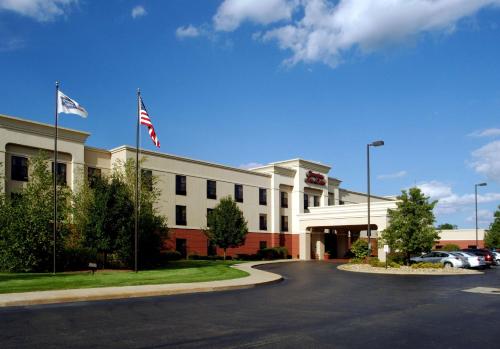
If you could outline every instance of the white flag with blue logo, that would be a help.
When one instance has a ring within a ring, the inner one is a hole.
[[[58,91],[58,113],[76,114],[84,118],[86,118],[88,115],[87,111],[77,102],[74,100],[70,98],[60,91]]]

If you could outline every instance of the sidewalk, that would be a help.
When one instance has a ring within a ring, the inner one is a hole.
[[[40,304],[50,304],[83,301],[87,301],[128,298],[169,295],[229,290],[249,288],[260,285],[278,282],[282,280],[281,275],[268,272],[253,268],[254,266],[273,263],[293,262],[297,260],[278,260],[276,261],[263,261],[238,264],[231,266],[250,274],[248,276],[241,278],[226,280],[192,283],[163,284],[153,285],[125,286],[61,290],[28,292],[0,294],[0,307],[33,305]]]

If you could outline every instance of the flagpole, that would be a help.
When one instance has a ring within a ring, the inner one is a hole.
[[[59,87],[59,83],[60,82],[56,81],[55,102],[55,126],[54,149],[54,154],[53,177],[53,189],[54,193],[53,210],[53,274],[56,275],[56,246],[57,224],[57,153],[58,125],[58,105]]]
[[[135,208],[135,228],[134,259],[135,257],[134,269],[137,274],[138,271],[138,236],[139,214],[139,176],[140,172],[139,155],[140,119],[140,89],[137,89],[137,115],[136,138],[136,173]]]

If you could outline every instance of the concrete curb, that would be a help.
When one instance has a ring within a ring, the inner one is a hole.
[[[372,267],[364,269],[355,269],[356,265],[342,264],[337,267],[337,269],[344,271],[350,272],[372,274],[394,275],[417,276],[455,276],[476,275],[480,275],[485,273],[479,271],[467,269],[459,270],[463,272],[451,271],[447,271],[443,269],[439,269],[435,271],[430,271],[419,269],[412,270],[410,273],[404,270],[392,268],[384,269],[386,268],[378,268]]]
[[[242,289],[279,282],[283,280],[282,276],[277,274],[253,268],[256,266],[275,263],[292,262],[297,260],[278,260],[276,261],[265,261],[236,264],[231,266],[250,274],[245,277],[234,279],[193,283],[164,284],[152,285],[126,286],[76,289],[28,292],[0,294],[0,307],[20,306],[87,301],[119,299],[130,298],[184,294]]]

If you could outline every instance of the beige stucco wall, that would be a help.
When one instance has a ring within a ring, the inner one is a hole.
[[[270,176],[265,174],[258,174],[219,165],[149,151],[141,152],[142,168],[152,170],[158,181],[158,187],[161,192],[158,208],[161,214],[166,215],[170,226],[175,228],[198,229],[206,226],[206,216],[207,208],[213,208],[222,197],[229,196],[234,197],[234,190],[235,184],[243,184],[243,203],[237,203],[243,212],[248,224],[249,231],[256,232],[266,232],[259,229],[259,214],[266,214],[268,218],[268,232],[272,232],[270,221]],[[135,149],[130,147],[121,147],[112,151],[112,163],[119,159],[135,159]],[[176,226],[175,221],[176,205],[186,206],[187,226]],[[186,175],[186,195],[175,195],[176,175]],[[217,200],[208,199],[206,193],[207,179],[216,181]],[[267,192],[267,206],[259,205],[259,188],[265,188]]]

